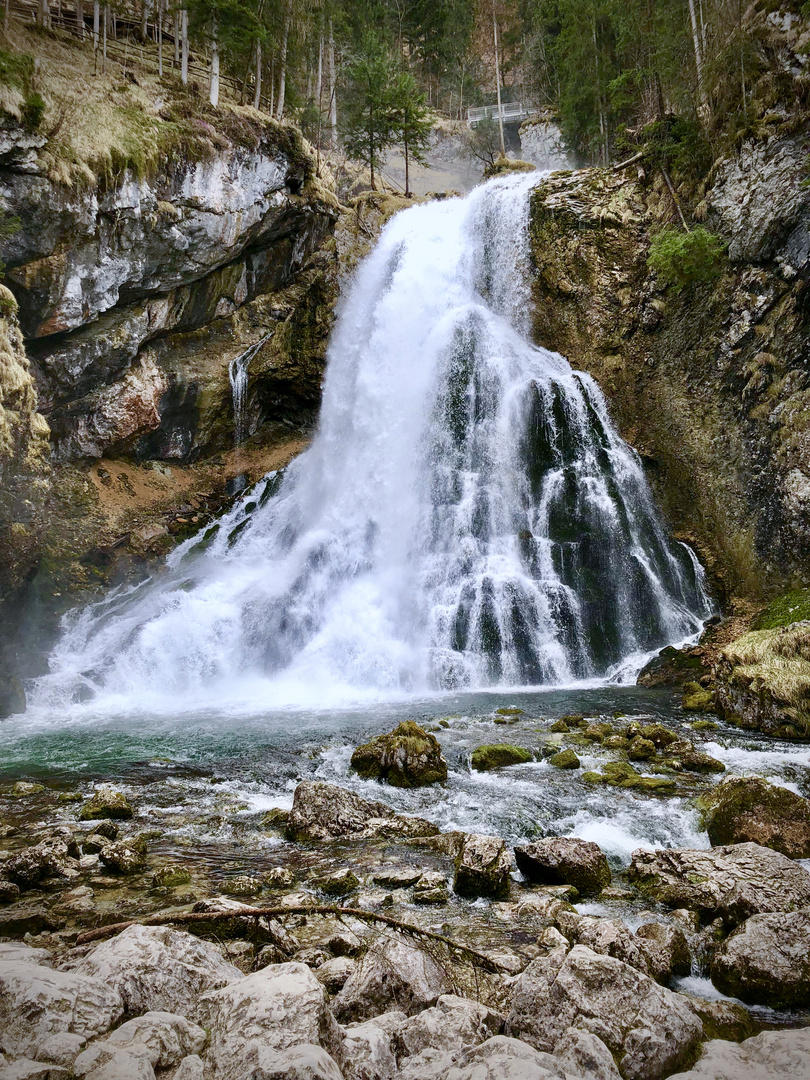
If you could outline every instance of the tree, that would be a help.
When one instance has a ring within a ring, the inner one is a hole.
[[[427,107],[425,94],[420,92],[412,74],[407,71],[400,71],[393,80],[390,91],[391,124],[392,136],[397,141],[402,143],[405,162],[405,196],[410,198],[409,175],[409,163],[411,158],[422,164],[427,164],[424,152],[428,147],[432,121]]]
[[[346,150],[349,156],[369,166],[371,187],[375,188],[375,171],[381,167],[385,150],[397,140],[392,104],[392,89],[397,73],[395,64],[390,52],[375,34],[367,33],[363,40],[361,49],[349,65],[346,73],[347,90],[343,113],[343,137]]]

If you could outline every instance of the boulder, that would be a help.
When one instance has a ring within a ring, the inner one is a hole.
[[[168,1068],[178,1065],[184,1057],[201,1052],[206,1042],[206,1033],[202,1028],[179,1015],[161,1011],[150,1011],[140,1016],[127,1021],[101,1042],[93,1045],[127,1049],[135,1046],[142,1047],[153,1068]]]
[[[204,1073],[204,1064],[201,1058],[197,1055],[190,1055],[182,1060],[171,1080],[205,1080]]]
[[[717,759],[697,750],[688,739],[680,739],[666,746],[666,761],[677,765],[684,770],[701,773],[717,773],[725,771],[725,765]]]
[[[87,1044],[87,1039],[84,1035],[68,1032],[59,1032],[47,1036],[36,1044],[35,1053],[36,1058],[42,1061],[52,1063],[71,1070],[76,1059]]]
[[[106,868],[116,874],[129,875],[136,873],[143,868],[145,861],[144,853],[142,849],[130,842],[120,841],[113,841],[104,845],[99,852],[99,859]]]
[[[256,1061],[249,1074],[251,1080],[344,1080],[344,1075],[333,1058],[322,1047],[304,1044],[293,1047],[278,1053],[261,1046],[257,1048]],[[233,1073],[233,1076],[246,1074]]]
[[[195,1019],[211,1033],[206,1059],[219,1080],[241,1080],[247,1074],[256,1076],[277,1075],[271,1072],[249,1072],[249,1066],[269,1069],[267,1053],[276,1054],[304,1044],[319,1047],[340,1060],[342,1039],[340,1030],[327,1004],[326,991],[308,967],[298,962],[270,966],[201,997],[196,1004]]]
[[[449,892],[447,882],[444,875],[439,871],[424,871],[413,887],[413,903],[424,905],[435,904],[446,904],[449,899]]]
[[[364,778],[384,780],[393,786],[408,788],[425,786],[447,780],[447,764],[437,739],[412,721],[404,721],[390,733],[378,736],[355,749],[351,758],[351,767]]]
[[[395,889],[407,888],[415,884],[421,878],[423,871],[422,867],[409,866],[401,867],[384,868],[371,874],[374,883],[386,888]]]
[[[757,777],[740,777],[726,780],[698,800],[710,841],[713,846],[752,842],[771,848],[791,858],[797,859],[810,858],[810,801],[793,792]]]
[[[123,1000],[127,1012],[133,1016],[154,1010],[192,1016],[199,996],[243,978],[243,973],[224,959],[216,947],[189,934],[166,927],[131,926],[112,939],[96,946],[89,954],[74,965],[73,971],[117,992]]]
[[[474,770],[481,771],[489,771],[503,767],[530,762],[533,756],[528,750],[508,744],[489,744],[477,747],[472,753],[471,760],[471,765]]]
[[[133,810],[123,793],[109,788],[101,788],[96,791],[91,799],[84,803],[79,815],[80,820],[84,821],[100,819],[110,819],[123,820],[132,818]]]
[[[304,781],[297,786],[286,830],[287,838],[295,841],[385,837],[419,837],[435,835],[440,831],[435,825],[422,819],[397,814],[383,803],[367,801],[351,792],[332,784],[315,781]]]
[[[553,949],[547,956],[536,960],[514,981],[510,1010],[506,1024],[506,1034],[525,1040],[536,1049],[551,1052],[570,1027],[583,1027],[601,1039],[612,1053],[625,1080],[660,1080],[690,1057],[702,1037],[702,1024],[684,998],[662,987],[648,976],[615,958],[597,954],[585,946],[577,945],[566,954],[565,946]]]
[[[498,837],[475,834],[470,834],[466,838],[456,861],[453,888],[457,894],[467,897],[486,897],[496,899],[508,898],[512,863],[510,854],[503,840]]]
[[[3,864],[3,875],[22,890],[29,888],[48,878],[57,877],[67,882],[74,882],[79,876],[78,861],[69,854],[71,846],[63,839],[54,839],[36,844],[9,858]]]
[[[711,980],[723,993],[750,1003],[780,1008],[806,1007],[810,1001],[810,907],[795,911],[752,915],[723,942],[715,954],[711,966]]]
[[[19,897],[20,893],[20,889],[18,885],[10,881],[4,879],[0,879],[0,904],[7,904],[14,903]]]
[[[650,740],[645,739],[640,736],[636,736],[631,742],[628,748],[627,753],[629,759],[641,761],[651,760],[656,757],[656,748],[654,743]]]
[[[20,1055],[31,1055],[48,1037],[67,1032],[89,1038],[102,1034],[120,1020],[124,1012],[124,1002],[116,987],[97,979],[73,972],[58,971],[47,966],[48,956],[44,951],[14,944],[0,948],[0,1027],[3,1050]]]
[[[343,1073],[346,1080],[392,1080],[397,1074],[397,1059],[394,1052],[392,1032],[376,1022],[375,1018],[364,1023],[351,1025],[344,1029],[344,1049],[345,1061]],[[404,1020],[404,1014],[398,1015]]]
[[[548,760],[549,764],[560,769],[578,769],[582,766],[580,760],[573,749],[568,748],[552,755]]]
[[[673,1075],[669,1080],[774,1080],[778,1077],[791,1080],[810,1080],[810,1028],[765,1031],[740,1043],[712,1040],[704,1045],[700,1058],[691,1070]]]
[[[326,961],[316,969],[316,976],[331,994],[337,994],[342,988],[353,973],[357,965],[357,960],[352,957],[344,956],[338,956]]]
[[[318,883],[319,888],[328,895],[335,896],[345,896],[357,890],[360,884],[360,880],[348,867],[321,879]]]
[[[342,1023],[365,1020],[395,1008],[410,1015],[434,1004],[441,995],[451,990],[446,972],[424,951],[407,939],[395,933],[387,933],[379,937],[369,949],[333,1002],[334,1013]]]
[[[571,884],[583,895],[596,894],[610,883],[611,874],[606,857],[596,843],[574,838],[548,838],[514,849],[518,868],[529,881],[541,884]]]
[[[578,1028],[569,1028],[562,1038],[555,1046],[554,1055],[559,1061],[566,1076],[570,1073],[592,1080],[620,1080],[620,1075],[609,1049],[601,1039],[589,1031]]]
[[[396,1033],[397,1054],[399,1058],[412,1056],[428,1048],[450,1051],[459,1050],[463,1047],[477,1045],[502,1031],[505,1018],[479,1002],[448,994],[440,996],[434,1007],[426,1009],[405,1021]]]
[[[810,874],[799,865],[777,852],[753,843],[717,847],[707,851],[684,849],[634,852],[628,873],[629,879],[656,899],[673,907],[694,909],[706,920],[719,917],[734,925],[759,912],[788,911],[810,905]]]
[[[565,1047],[573,1051],[571,1055],[558,1058],[547,1053],[539,1052],[520,1040],[501,1035],[496,1035],[477,1046],[466,1047],[453,1054],[430,1048],[402,1062],[396,1080],[571,1080],[575,1077],[585,1077],[589,1080],[615,1080],[619,1076],[614,1067],[612,1073],[598,1070],[594,1072],[577,1071],[572,1056],[581,1048]],[[611,1058],[608,1050],[604,1047],[604,1057]]]
[[[5,1060],[0,1054],[0,1065],[2,1069],[0,1074],[4,1080],[69,1080],[69,1073],[64,1069],[46,1062],[36,1061],[26,1058],[19,1058],[10,1064],[5,1064]]]
[[[649,969],[645,956],[633,934],[624,924],[600,917],[561,914],[557,924],[569,941],[586,946],[596,953],[616,958],[647,974]]]
[[[645,959],[649,973],[662,985],[667,985],[673,976],[687,976],[691,969],[691,956],[686,938],[682,930],[674,926],[652,922],[643,925],[636,930],[634,937],[635,944]]]

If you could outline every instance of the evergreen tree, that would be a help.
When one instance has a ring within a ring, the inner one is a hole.
[[[348,66],[346,74],[346,91],[343,112],[343,142],[349,156],[369,166],[371,186],[375,188],[375,170],[379,171],[385,152],[397,139],[392,99],[392,92],[397,73],[395,62],[390,52],[376,34],[366,33],[361,48]]]
[[[405,162],[405,196],[410,197],[410,179],[409,166],[411,158],[422,164],[426,164],[425,152],[428,148],[432,121],[426,102],[425,94],[420,92],[413,75],[407,71],[401,71],[393,80],[390,91],[391,124],[392,134],[398,142],[402,143]]]

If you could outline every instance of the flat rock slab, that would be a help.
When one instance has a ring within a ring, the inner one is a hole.
[[[707,851],[684,849],[634,852],[627,876],[657,900],[674,907],[695,909],[708,919],[720,916],[735,925],[752,915],[764,912],[782,912],[810,906],[810,873],[782,854],[754,843],[721,846]]]
[[[336,785],[314,781],[304,781],[297,786],[286,829],[287,838],[294,841],[323,841],[337,839],[362,839],[374,837],[424,837],[438,834],[439,829],[431,823],[419,818],[396,814],[391,808],[380,802],[372,802]]]
[[[750,1003],[780,1008],[800,1007],[810,1005],[810,907],[796,911],[755,915],[747,920],[723,942],[713,958],[711,970],[712,981],[723,993]]]

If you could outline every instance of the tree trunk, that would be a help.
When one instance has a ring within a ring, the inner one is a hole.
[[[106,74],[107,42],[109,8],[106,3],[104,7],[103,30],[102,59],[102,74]]]
[[[497,25],[494,0],[492,6],[495,64],[495,75],[498,113],[501,156],[506,158],[503,120],[501,99],[500,80],[500,70],[498,50],[498,40]]]
[[[216,18],[212,18],[211,68],[209,98],[210,104],[214,107],[218,107],[219,95],[220,71],[220,55],[218,37],[218,30]]]
[[[164,0],[157,0],[157,9],[156,13],[157,19],[156,27],[157,31],[158,57],[158,71],[159,77],[163,78],[163,6]]]
[[[261,106],[262,70],[262,55],[261,42],[257,37],[255,48],[255,66],[256,70],[254,96],[254,109],[259,110]]]
[[[100,0],[94,0],[93,15],[93,39],[94,61],[94,71],[97,63],[97,55],[99,46],[100,12]]]
[[[180,21],[179,10],[174,10],[172,18],[172,23],[174,43],[173,54],[173,69],[178,69],[180,62]]]
[[[688,0],[692,32],[693,46],[695,57],[698,86],[698,91],[701,104],[705,106],[706,102],[704,86],[703,63],[703,58],[701,40],[697,20],[694,0]]]
[[[279,61],[279,85],[278,98],[276,110],[276,120],[283,120],[285,101],[286,79],[287,55],[289,31],[290,27],[290,14],[288,10],[285,19],[284,28],[282,36]]]
[[[76,0],[76,23],[81,33],[81,37],[84,38],[85,31],[84,20],[84,0]]]
[[[49,0],[39,0],[37,12],[37,25],[43,28],[46,28],[50,26],[50,7]]]
[[[410,198],[409,179],[409,150],[407,137],[403,140],[404,146],[405,170],[405,197]]]
[[[182,85],[187,86],[188,82],[189,40],[188,42],[188,12],[186,8],[181,9],[181,79]]]
[[[334,150],[337,145],[337,106],[336,73],[334,38],[331,20],[329,26],[328,60],[329,68],[330,92],[330,112],[331,146]]]

